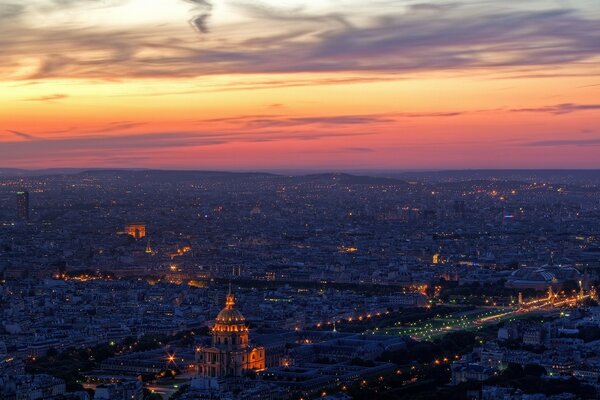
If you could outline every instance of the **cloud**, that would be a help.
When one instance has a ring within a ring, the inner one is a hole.
[[[53,95],[49,95],[36,97],[25,99],[25,101],[32,101],[49,102],[53,102],[55,101],[64,99],[68,97],[68,95],[64,94],[51,94]]]
[[[296,24],[303,22],[325,24],[330,25],[333,23],[346,28],[353,28],[353,26],[349,21],[348,17],[341,12],[330,12],[319,14],[310,13],[305,11],[307,6],[283,7],[279,4],[276,6],[265,3],[261,3],[256,1],[252,1],[247,3],[239,2],[235,3],[235,6],[253,19],[265,20],[269,22],[278,21],[290,22]]]
[[[259,128],[272,127],[318,125],[370,125],[378,123],[386,123],[395,122],[395,120],[381,116],[371,115],[341,115],[339,116],[311,117],[297,117],[275,118],[261,118],[251,119],[244,121],[247,127],[261,127]]]
[[[0,54],[4,59],[0,75],[37,79],[60,77],[110,79],[160,77],[176,78],[220,74],[242,74],[320,72],[373,73],[394,75],[425,71],[453,71],[459,69],[521,67],[557,67],[584,63],[600,53],[599,19],[581,9],[550,8],[532,7],[499,5],[492,7],[486,2],[445,3],[443,13],[438,3],[425,3],[410,7],[390,2],[385,13],[375,9],[366,14],[340,2],[336,13],[311,11],[310,5],[297,9],[283,9],[254,4],[241,6],[244,18],[240,23],[220,27],[218,35],[208,31],[207,22],[212,13],[212,3],[199,0],[187,2],[193,4],[191,23],[196,31],[203,33],[201,42],[192,30],[177,30],[173,25],[130,27],[100,25],[39,27],[30,25],[20,19],[0,28]],[[23,60],[38,59],[38,67],[36,73],[24,75]]]
[[[417,3],[409,6],[412,10],[422,10],[439,12],[444,11],[451,10],[456,7],[461,5],[458,3]]]
[[[304,86],[360,84],[362,83],[381,82],[392,80],[400,80],[401,78],[397,76],[374,76],[368,77],[360,76],[354,76],[342,78],[327,78],[293,79],[288,76],[283,80],[272,79],[268,80],[237,81],[227,83],[205,84],[201,87],[182,90],[162,91],[155,91],[149,92],[117,95],[114,97],[154,97],[217,92],[232,91],[262,90],[267,89],[297,87]]]
[[[145,125],[146,125],[146,122],[121,121],[116,121],[108,124],[102,127],[90,128],[86,130],[82,131],[82,133],[96,133],[94,134],[102,133],[119,132],[128,130]]]
[[[512,109],[511,112],[517,112],[540,113],[547,113],[555,115],[559,115],[577,112],[582,111],[587,111],[600,110],[600,104],[582,104],[568,103],[559,104],[550,106],[531,108]]]
[[[433,112],[411,113],[401,113],[395,114],[401,117],[410,118],[421,118],[444,117],[451,117],[463,115],[467,112]]]
[[[131,0],[29,0],[31,3],[30,8],[43,13],[48,13],[57,11],[62,12],[69,8],[85,7],[87,12],[93,11],[93,9],[115,7],[130,1]]]
[[[7,131],[9,132],[20,138],[30,141],[39,140],[39,138],[33,135],[26,133],[18,131],[10,130]]]
[[[385,124],[398,123],[398,119],[405,118],[439,118],[459,116],[467,112],[461,111],[456,112],[415,112],[359,115],[340,115],[308,117],[302,117],[270,114],[227,117],[203,120],[198,122],[203,124],[212,123],[223,123],[237,125],[241,128],[250,129],[319,125],[326,126],[336,126],[340,127],[344,126],[365,125]]]
[[[264,143],[295,140],[300,141],[311,141],[329,137],[340,137],[367,136],[374,132],[349,132],[308,130],[299,130],[287,132],[273,131],[263,132],[259,135],[240,132],[148,132],[139,134],[115,135],[101,135],[63,138],[55,139],[44,139],[31,136],[27,141],[2,141],[0,147],[0,158],[5,163],[21,163],[25,160],[43,160],[45,164],[64,165],[75,165],[81,159],[81,165],[101,164],[110,165],[118,160],[132,160],[137,156],[144,157],[143,162],[153,161],[149,155],[163,156],[167,154],[180,154],[182,150],[189,152],[195,152],[207,147],[240,143]],[[177,155],[174,160],[181,156]]]
[[[27,8],[23,4],[3,3],[0,8],[0,21],[9,20],[19,17],[25,10]]]
[[[220,123],[231,124],[246,129],[258,129],[278,127],[288,127],[317,125],[338,127],[360,125],[370,125],[380,123],[388,123],[395,122],[395,120],[385,115],[341,115],[308,117],[302,117],[279,115],[267,114],[265,115],[260,115],[238,116],[210,119],[199,121],[200,124]]]
[[[46,161],[51,153],[54,160],[86,156],[91,159],[100,160],[118,156],[122,157],[133,152],[158,152],[185,149],[197,149],[210,146],[244,143],[264,143],[298,141],[302,142],[336,138],[363,138],[381,133],[380,127],[398,125],[404,117],[443,117],[457,115],[461,112],[426,112],[414,113],[311,116],[295,116],[271,114],[257,115],[247,115],[201,120],[197,121],[198,129],[182,131],[162,131],[142,130],[149,124],[138,121],[114,121],[105,125],[84,128],[70,127],[56,131],[61,135],[47,131],[37,134],[31,134],[18,131],[10,131],[16,140],[4,139],[0,147],[0,159],[8,160],[23,157],[42,158]],[[338,149],[342,152],[369,153],[375,151],[368,147],[360,146],[353,146]]]
[[[374,152],[374,150],[370,148],[362,147],[351,147],[343,149],[350,152],[363,153],[370,153]]]
[[[600,146],[600,138],[593,138],[591,139],[576,139],[554,140],[550,140],[534,141],[525,144],[528,146],[554,147],[556,146]]]
[[[388,121],[377,116],[286,117],[269,119],[264,116],[238,117],[202,121],[202,130],[190,131],[156,132],[150,131],[134,133],[127,132],[130,128],[142,126],[144,122],[116,121],[105,126],[74,130],[66,128],[65,132],[70,132],[71,136],[52,137],[45,133],[43,137],[17,131],[8,131],[23,140],[14,141],[4,140],[0,149],[0,157],[12,157],[16,154],[29,154],[33,157],[38,152],[53,152],[57,154],[66,154],[72,152],[88,151],[92,152],[109,151],[120,153],[133,149],[140,150],[179,148],[190,148],[235,143],[259,143],[294,140],[299,141],[311,141],[325,138],[367,136],[375,133],[370,129],[354,129],[355,126],[370,125],[376,121]],[[229,127],[224,127],[222,123],[230,123]]]
[[[190,19],[190,24],[196,31],[200,33],[205,34],[209,33],[208,22],[211,17],[213,6],[211,2],[207,0],[184,0],[195,5],[196,11],[200,13],[196,15]]]

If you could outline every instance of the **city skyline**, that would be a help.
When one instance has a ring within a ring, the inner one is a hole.
[[[72,167],[249,170],[552,168],[600,168],[598,117],[600,112],[598,67],[600,12],[593,1],[531,1],[509,5],[492,2],[461,1],[450,3],[399,1],[323,1],[316,4],[297,1],[155,1],[151,7],[141,0],[99,1],[63,1],[37,0],[26,3],[7,1],[0,13],[0,47],[6,62],[0,67],[0,155],[3,167],[32,168],[57,168]]]
[[[600,309],[597,290],[600,285],[600,171],[459,171],[396,173],[384,177],[333,173],[294,175],[186,171],[106,170],[10,174],[0,172],[0,397],[58,400],[196,400],[209,398],[251,400],[296,400],[305,399],[356,400],[475,399],[482,400],[525,399],[556,400],[597,399],[600,392]]]

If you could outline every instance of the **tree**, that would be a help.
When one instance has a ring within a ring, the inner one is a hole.
[[[152,393],[151,391],[147,389],[143,389],[143,396],[144,400],[163,400],[162,396],[156,393]]]
[[[535,364],[527,364],[524,368],[523,370],[525,375],[530,376],[538,377],[538,378],[544,375],[547,375],[547,372],[545,368],[539,365]]]
[[[600,304],[595,300],[590,298],[585,298],[583,302],[583,306],[588,307],[596,307]]]
[[[574,291],[578,291],[579,289],[579,285],[577,281],[573,280],[567,280],[562,284],[562,288],[567,294],[572,292]]]
[[[69,392],[80,391],[84,390],[84,388],[80,383],[74,382],[67,382],[66,385],[66,390]]]
[[[590,325],[591,326],[580,326],[579,329],[578,337],[582,339],[585,343],[590,342],[600,339],[600,329],[599,327]]]
[[[519,364],[513,363],[509,363],[506,369],[502,372],[502,376],[508,379],[517,379],[523,377],[524,373],[524,371],[523,367]]]
[[[58,354],[57,348],[51,347],[47,350],[46,356],[49,358],[55,358]]]

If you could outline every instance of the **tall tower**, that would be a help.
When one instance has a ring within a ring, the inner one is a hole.
[[[24,220],[29,220],[29,192],[25,191],[18,191],[17,194],[17,215],[19,219]]]
[[[246,324],[244,316],[235,308],[235,298],[230,289],[226,299],[225,307],[219,313],[212,328],[212,347],[197,348],[196,352],[197,374],[204,377],[239,377],[248,371],[265,369],[265,347],[254,347],[249,344],[249,330]]]

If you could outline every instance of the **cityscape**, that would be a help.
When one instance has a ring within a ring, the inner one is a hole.
[[[385,177],[332,173],[305,175],[179,171],[87,170],[56,174],[7,174],[0,181],[1,216],[0,259],[2,316],[0,385],[3,399],[209,399],[392,398],[555,399],[597,398],[600,387],[600,309],[596,290],[600,279],[600,174],[594,171],[477,171],[438,173],[399,173]]]
[[[600,400],[600,5],[599,0],[0,0],[0,400]]]

